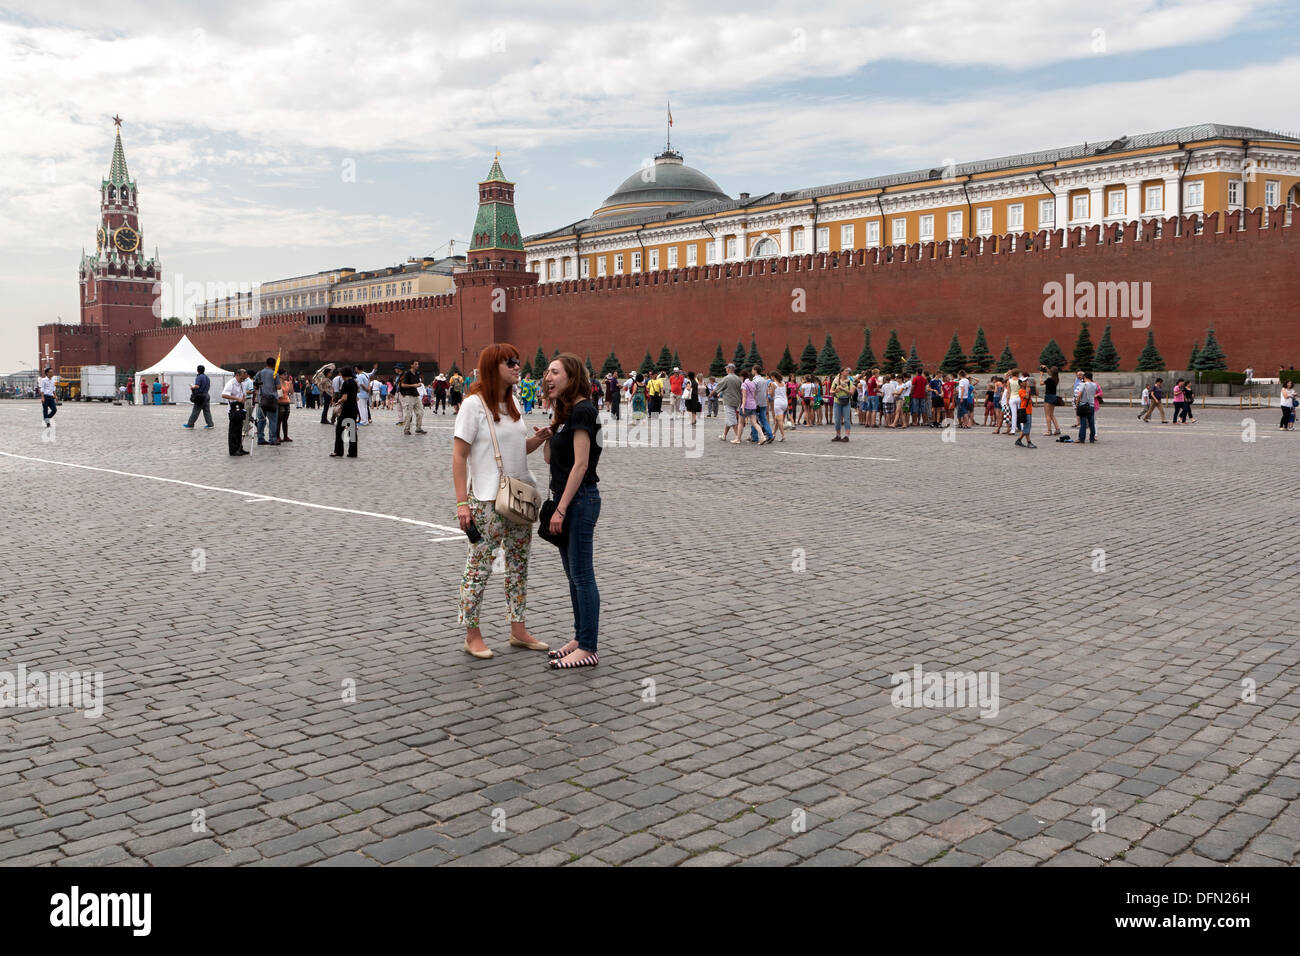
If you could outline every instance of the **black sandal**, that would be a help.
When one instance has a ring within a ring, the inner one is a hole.
[[[548,659],[553,660],[557,660],[565,656],[573,651],[565,651],[561,649],[557,649],[553,650],[549,650],[547,654]]]
[[[565,663],[558,659],[554,659],[548,662],[548,668],[552,670],[565,669],[594,666],[598,665],[598,656],[593,654],[579,661],[570,663]]]

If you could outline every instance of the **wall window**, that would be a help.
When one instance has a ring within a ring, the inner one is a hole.
[[[1265,204],[1271,208],[1280,204],[1280,181],[1266,181],[1265,186]]]
[[[624,270],[624,254],[616,254],[614,257],[614,275],[621,275]]]
[[[815,252],[827,252],[829,247],[829,239],[830,231],[829,227],[819,227],[817,230]]]
[[[902,218],[896,218],[891,221],[891,242],[896,245],[906,243],[907,239],[907,228],[906,219]]]
[[[556,278],[557,270],[557,264],[553,259],[547,262],[547,274],[546,276],[548,280],[553,280]]]
[[[1241,180],[1229,180],[1228,185],[1228,201],[1229,205],[1238,205],[1241,201],[1241,193],[1240,189],[1241,185]]]
[[[632,272],[640,272],[642,264],[642,255],[639,251],[632,254]]]
[[[851,224],[841,226],[840,242],[841,248],[846,250],[854,248],[854,226]]]
[[[1085,220],[1089,218],[1089,196],[1085,194],[1073,196],[1072,205],[1072,221]]]
[[[792,251],[797,252],[801,252],[805,251],[805,231],[803,228],[793,229],[791,233]]]
[[[963,219],[963,213],[960,211],[950,211],[947,216],[947,238],[952,239],[958,238],[962,236],[964,232]]]
[[[588,257],[582,257],[580,261],[580,278],[586,279],[590,277],[590,261]]]
[[[718,262],[718,249],[720,240],[715,240],[706,242],[705,247],[707,264],[712,264]]]
[[[698,245],[695,243],[691,243],[686,248],[686,262],[687,266],[693,266],[697,265],[698,259]]]
[[[649,271],[659,271],[659,250],[655,249],[649,250]]]
[[[1020,232],[1024,230],[1024,204],[1013,204],[1008,207],[1007,226],[1007,232]]]
[[[1200,209],[1203,205],[1203,181],[1198,181],[1187,182],[1185,185],[1184,204],[1187,209]]]
[[[737,256],[737,241],[735,237],[728,237],[726,240],[726,259],[735,259]]]
[[[1163,186],[1159,185],[1152,185],[1145,188],[1145,212],[1159,212],[1163,210]]]
[[[603,277],[607,275],[607,263],[608,257],[603,255],[596,257],[597,271],[597,277]]]
[[[1038,209],[1038,226],[1040,229],[1053,227],[1055,224],[1055,199],[1039,200]]]
[[[678,246],[670,246],[667,251],[667,264],[668,268],[676,268],[678,265]]]
[[[878,247],[880,244],[880,238],[881,222],[870,222],[866,224],[866,247]]]
[[[983,207],[976,210],[977,220],[977,233],[982,236],[991,235],[993,231],[993,211],[991,207]]]
[[[934,215],[928,214],[919,217],[918,235],[919,241],[932,241],[934,238]]]
[[[1125,212],[1125,191],[1121,189],[1108,191],[1107,198],[1107,212],[1108,216],[1122,216]]]
[[[574,277],[574,262],[572,258],[566,257],[564,260],[564,267],[563,271],[565,279],[570,279]]]

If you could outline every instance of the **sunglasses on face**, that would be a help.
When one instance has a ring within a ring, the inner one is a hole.
[[[520,360],[517,358],[511,358],[507,359],[505,364],[510,368],[519,368],[521,364]]]

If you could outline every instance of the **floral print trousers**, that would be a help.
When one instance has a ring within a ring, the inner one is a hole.
[[[527,570],[532,536],[532,525],[520,525],[506,520],[496,513],[493,501],[480,501],[471,495],[468,499],[472,518],[482,537],[477,543],[470,544],[460,590],[459,623],[467,628],[477,628],[479,624],[479,609],[493,568],[494,554],[499,547],[504,550],[505,590],[511,622],[525,622]]]

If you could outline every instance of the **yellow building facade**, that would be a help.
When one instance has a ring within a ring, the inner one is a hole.
[[[753,197],[745,193],[732,200],[707,175],[684,165],[680,154],[667,150],[625,181],[589,218],[524,239],[528,265],[543,282],[635,273],[771,257],[928,242],[1214,213],[1300,202],[1300,139],[1264,130],[1206,124],[1077,146]]]

